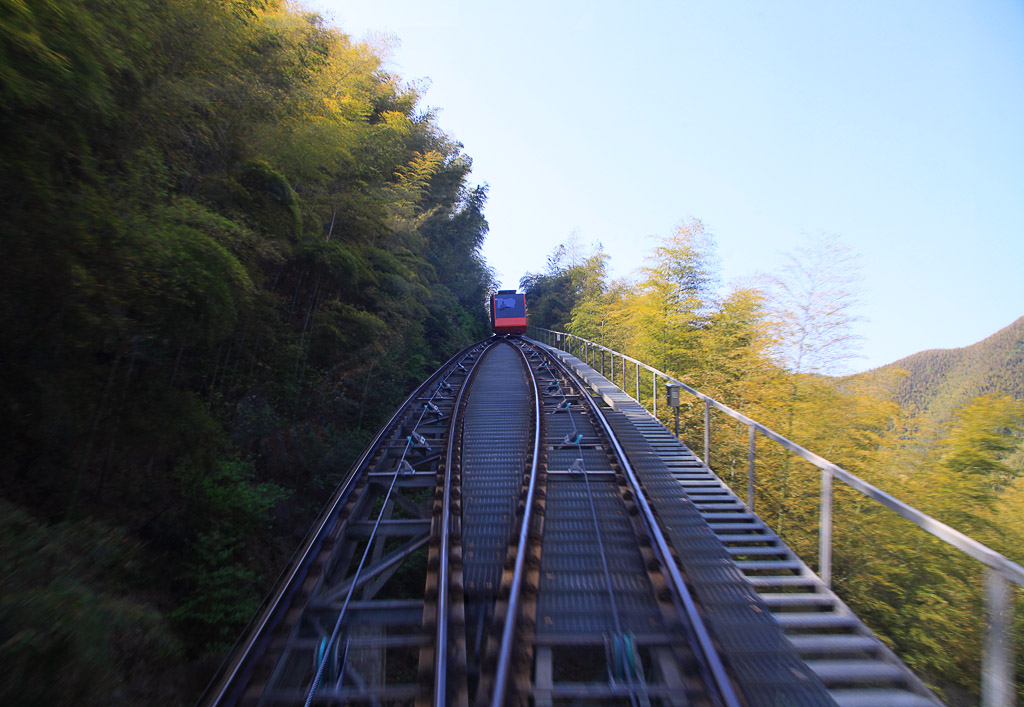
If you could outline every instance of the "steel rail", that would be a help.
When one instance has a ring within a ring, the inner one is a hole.
[[[447,665],[448,625],[449,613],[448,609],[449,575],[449,538],[451,523],[451,482],[452,468],[456,453],[456,440],[459,435],[459,422],[463,414],[462,408],[466,394],[471,388],[474,375],[487,353],[500,342],[495,340],[489,343],[476,359],[467,374],[453,404],[447,443],[444,477],[444,487],[442,511],[437,603],[435,657],[435,672],[433,705],[447,705]]]
[[[595,419],[599,421],[612,446],[618,461],[633,490],[634,496],[658,549],[697,641],[700,652],[703,657],[720,696],[726,707],[740,707],[741,703],[732,685],[720,656],[698,610],[697,606],[674,559],[667,541],[625,452],[610,425],[591,395],[585,391],[582,396]],[[576,383],[576,378],[557,357],[548,356],[558,366],[569,379]]]
[[[534,441],[532,459],[525,507],[519,537],[511,587],[496,668],[494,687],[491,702],[492,707],[500,707],[504,702],[504,697],[511,660],[512,642],[516,628],[516,624],[528,538],[531,524],[541,439],[541,399],[535,375],[524,352],[518,347],[513,346],[520,355],[524,366],[529,376],[534,402]]]
[[[266,637],[265,633],[272,621],[278,618],[282,603],[290,597],[300,574],[306,571],[325,531],[335,521],[338,509],[343,508],[368,462],[384,440],[404,417],[411,405],[433,385],[452,371],[456,365],[484,343],[477,342],[457,352],[409,395],[366,446],[343,480],[338,485],[334,493],[290,560],[287,567],[250,622],[200,700],[201,705],[219,705],[239,687],[236,683],[255,646]]]

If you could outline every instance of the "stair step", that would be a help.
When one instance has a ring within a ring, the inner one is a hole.
[[[742,520],[748,520],[757,522],[759,519],[751,513],[745,511],[740,513],[702,513],[703,519],[716,528],[718,522],[734,522]]]
[[[760,560],[748,561],[740,560],[735,562],[736,566],[743,571],[762,571],[766,570],[787,571],[785,570],[798,571],[801,569],[801,564],[795,561],[781,560]]]
[[[754,546],[727,546],[725,549],[730,555],[737,556],[758,555],[771,556],[784,556],[788,554],[787,549],[783,546],[779,545],[774,547]]]
[[[807,664],[826,685],[833,684],[896,682],[903,680],[905,674],[902,667],[890,663],[874,660],[807,660]]]
[[[808,629],[855,628],[859,623],[855,618],[847,614],[838,614],[830,612],[793,612],[775,614],[776,618],[784,628],[793,630]]]
[[[735,531],[743,531],[747,530],[754,531],[766,531],[767,529],[765,525],[753,521],[735,522],[714,522],[709,524],[718,532]]]
[[[796,606],[832,606],[835,602],[835,598],[829,594],[821,593],[764,593],[760,595],[765,604],[771,607]]]
[[[775,542],[780,547],[782,542],[773,534],[758,532],[753,532],[749,534],[728,533],[716,534],[719,540],[724,543],[750,543],[754,542],[767,543]],[[715,530],[718,531],[722,529],[716,526]],[[755,531],[760,530],[756,528],[751,529]]]
[[[886,689],[837,689],[829,691],[832,697],[840,707],[934,707],[941,704],[924,696],[904,690]]]
[[[880,649],[880,642],[871,636],[855,635],[795,635],[787,637],[799,653],[828,653],[835,654],[871,651]]]
[[[751,576],[746,579],[755,587],[816,587],[821,586],[821,581],[813,577],[805,576],[769,576],[765,577],[755,576]]]

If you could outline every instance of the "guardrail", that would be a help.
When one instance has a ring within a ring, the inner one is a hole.
[[[704,463],[711,469],[711,408],[715,408],[748,428],[747,504],[753,511],[756,449],[756,437],[759,433],[816,466],[821,472],[819,527],[819,576],[826,585],[831,585],[832,542],[833,479],[837,478],[856,490],[900,515],[939,539],[959,549],[985,566],[985,603],[987,626],[982,661],[982,706],[987,707],[1010,707],[1014,702],[1015,686],[1012,631],[1014,621],[1011,582],[1024,587],[1024,567],[999,553],[885,492],[842,468],[713,398],[642,362],[601,345],[574,335],[531,326],[527,329],[535,333],[538,341],[576,356],[609,377],[613,385],[618,372],[620,388],[629,395],[626,383],[627,362],[633,370],[634,399],[643,406],[640,394],[641,369],[651,374],[652,390],[652,413],[657,416],[658,382],[679,387],[703,402],[704,410],[703,429]],[[616,359],[621,363],[617,372]]]

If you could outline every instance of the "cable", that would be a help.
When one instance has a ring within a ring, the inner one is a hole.
[[[582,473],[586,486],[593,524],[599,549],[606,586],[612,612],[616,636],[624,636],[621,624],[621,620],[616,602],[605,548],[601,532],[582,447],[582,436],[579,432],[572,414],[572,408],[567,406],[566,410],[571,424],[572,424],[576,448],[578,453],[579,469]],[[627,678],[630,701],[634,707],[639,705],[631,672],[627,669],[625,673]],[[562,396],[563,400],[567,400],[564,392],[559,388],[558,392]]]
[[[404,473],[403,466],[407,464],[406,457],[413,443],[413,435],[409,434],[406,439],[406,444],[401,456],[395,466],[394,473],[383,503],[367,542],[366,547],[354,574],[340,612],[327,645],[328,647],[318,664],[318,668],[305,701],[305,707],[310,707],[317,689],[320,683],[330,652],[329,648],[335,642],[353,593],[358,585],[358,580],[374,542],[379,527],[398,479]],[[438,408],[432,402],[437,396],[441,386],[437,387],[429,399],[421,408],[420,415],[412,429],[414,434],[428,412],[439,412]],[[443,382],[446,382],[451,373],[444,377]]]

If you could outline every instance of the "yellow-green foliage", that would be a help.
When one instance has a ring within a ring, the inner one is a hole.
[[[1019,401],[1019,322],[983,343],[957,352],[927,352],[907,358],[909,373],[894,366],[843,379],[822,375],[851,354],[857,259],[832,236],[800,251],[778,277],[764,279],[768,286],[735,287],[722,298],[717,290],[713,239],[699,221],[690,220],[657,246],[634,282],[605,280],[604,270],[553,257],[547,275],[531,275],[524,280],[536,325],[558,328],[560,318],[572,333],[607,345],[665,371],[1017,561],[1024,559],[1024,406]],[[833,582],[842,597],[910,665],[952,702],[969,703],[978,699],[982,634],[982,568],[978,563],[843,484],[835,482]],[[820,471],[759,435],[757,442],[757,511],[812,567],[817,562]],[[712,414],[712,468],[746,499],[748,429],[717,411]],[[703,404],[683,396],[681,436],[703,454]],[[917,406],[902,410],[898,402],[932,401],[933,411],[952,400],[957,392],[960,407],[948,419],[936,414],[914,416]],[[946,378],[931,365],[945,361],[977,386]],[[572,284],[586,272],[599,285],[583,292]],[[645,378],[640,387],[641,398],[650,405],[651,385]],[[1024,644],[1024,618],[1018,617],[1018,645]],[[966,392],[1003,392],[970,400]],[[659,416],[671,425],[667,406],[660,404]],[[627,372],[627,392],[634,392],[633,372]]]

